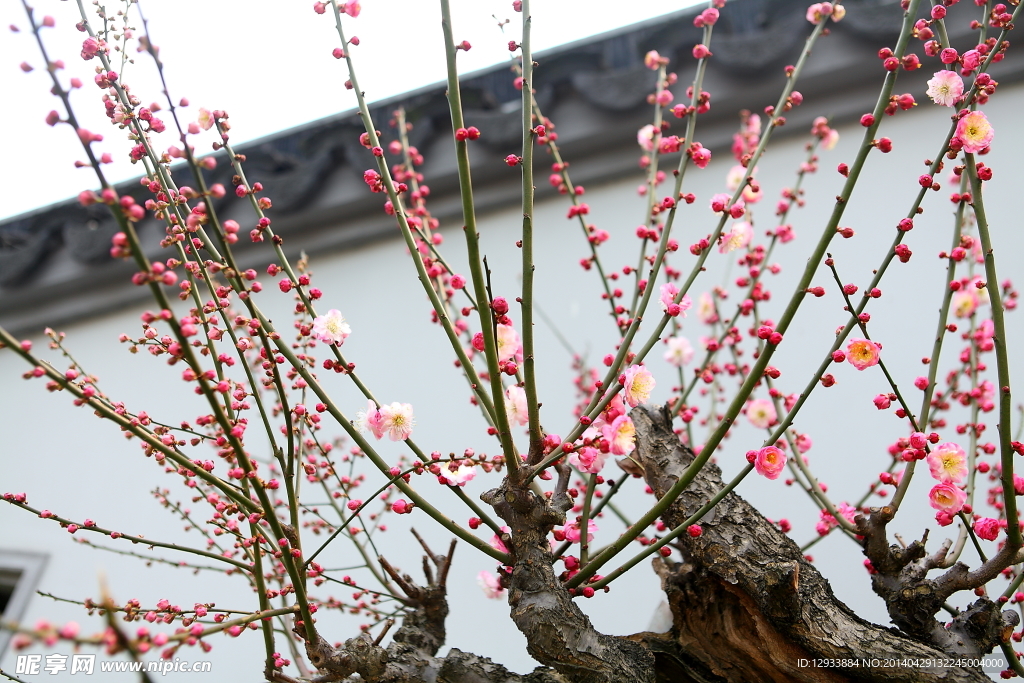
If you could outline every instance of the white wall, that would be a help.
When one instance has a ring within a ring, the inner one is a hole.
[[[341,254],[311,254],[314,284],[326,292],[320,307],[341,309],[354,328],[343,351],[381,400],[409,402],[416,408],[416,439],[425,450],[497,452],[469,398],[438,327],[429,324],[429,309],[398,239]],[[41,382],[19,380],[26,368],[13,354],[0,352],[0,491],[27,491],[32,505],[165,541],[191,539],[148,493],[157,485],[177,488],[113,428],[70,404],[68,396],[47,394]],[[160,566],[145,568],[140,562],[82,547],[57,526],[0,505],[0,548],[44,551],[51,557],[39,589],[74,599],[98,596],[102,576],[120,603],[135,596],[148,605],[165,596],[180,605],[209,600],[241,610],[254,604],[241,580]],[[891,243],[894,227],[910,206],[923,165],[936,151],[950,112],[926,103],[883,123],[882,133],[895,141],[892,155],[873,153],[843,222],[857,230],[854,240],[835,240],[831,249],[844,280],[864,286]],[[889,461],[885,446],[907,432],[891,414],[876,411],[870,398],[888,389],[877,367],[861,374],[845,364],[834,369],[838,385],[818,392],[796,424],[815,440],[809,461],[836,501],[856,499]],[[909,264],[895,263],[881,285],[884,296],[870,306],[872,335],[885,345],[883,356],[916,407],[920,395],[910,384],[924,369],[919,360],[930,353],[945,263],[935,256],[949,245],[953,207],[947,186],[927,199],[925,209],[906,241],[915,253]],[[596,272],[582,272],[577,262],[588,253],[575,221],[566,221],[564,198],[542,200],[537,209],[537,290],[542,307],[576,349],[595,363],[612,349],[617,337],[597,292]],[[137,334],[140,308],[67,328],[68,346],[111,396],[171,423],[199,415],[203,408],[181,383],[178,371],[142,353],[134,356],[116,342],[119,333]],[[487,601],[475,585],[475,574],[494,562],[463,545],[458,549],[452,577],[449,645],[489,656],[524,673],[534,666],[501,601]],[[822,153],[821,170],[805,182],[807,206],[790,215],[799,239],[775,251],[783,272],[770,280],[773,297],[763,314],[777,319],[841,188],[836,164],[852,161],[863,129],[850,125],[834,151]],[[1024,88],[1003,91],[985,108],[996,129],[994,152],[983,160],[996,170],[986,196],[1002,278],[1022,279],[1016,255],[1022,253],[1012,163],[1022,139],[1009,125]],[[808,298],[772,363],[784,373],[778,384],[786,393],[800,391],[846,316],[830,278],[822,271],[813,282],[831,291],[824,299]],[[640,171],[632,177],[587,190],[592,222],[614,234],[601,251],[609,270],[635,264],[638,242],[632,233],[643,217],[643,202],[635,197]],[[599,628],[618,635],[645,629],[661,595],[645,562],[606,595],[582,603]],[[868,619],[887,624],[884,606],[871,592],[859,550],[837,535],[814,547],[813,554],[839,597]],[[544,403],[543,422],[549,431],[564,434],[572,427],[570,357],[544,322],[537,320],[538,375]],[[480,218],[483,249],[494,271],[495,293],[513,300],[518,292],[520,211],[515,207]],[[675,228],[683,248],[672,263],[685,271],[694,260],[684,248],[713,229],[709,195],[720,190],[731,160],[726,150],[719,151],[706,171],[688,170],[687,190],[697,193],[698,201],[681,212]],[[752,476],[739,490],[770,518],[790,518],[798,544],[812,538],[818,510],[801,492]],[[807,138],[802,135],[773,143],[758,173],[766,198],[754,208],[758,235],[773,226],[774,203],[782,186],[791,184]],[[225,680],[252,680],[262,668],[261,639],[250,633],[241,639],[213,638],[214,673]],[[931,521],[926,471],[918,474],[893,530],[915,539]],[[86,633],[103,627],[72,606],[36,597],[24,622],[78,620]],[[418,576],[418,550],[401,527],[404,518],[378,540],[380,550]],[[728,477],[742,466],[745,450],[760,446],[762,436],[743,423],[717,458]],[[714,253],[693,294],[736,278],[735,260]],[[352,415],[365,404],[344,376],[324,378],[340,406]],[[260,305],[276,312],[279,329],[290,329],[289,301],[270,283]],[[462,263],[462,238],[457,226],[447,227],[444,248],[453,263]],[[354,635],[360,620],[347,619],[325,635],[337,641]],[[1024,337],[1020,313],[1009,314],[1011,349]],[[598,542],[614,539],[620,528],[606,515]],[[642,494],[631,492],[621,503],[639,517]],[[346,564],[348,549],[338,544],[325,566]],[[403,451],[398,445],[382,441],[381,452],[392,461]],[[702,333],[693,315],[685,320],[685,332],[694,340]],[[438,499],[459,521],[469,517],[443,495]],[[664,400],[673,382],[665,372],[654,398]],[[960,341],[949,337],[943,369],[960,349]],[[421,531],[431,528],[430,520],[418,512],[410,520]],[[487,483],[480,477],[467,489],[477,496]],[[183,658],[206,659],[198,650],[182,650]],[[445,534],[432,531],[437,550],[446,543]],[[666,371],[658,350],[650,366]],[[428,492],[435,486],[428,478],[417,485]],[[10,651],[0,665],[14,670]],[[37,351],[45,348],[43,337],[33,337]],[[949,429],[942,436],[966,444]],[[70,653],[66,647],[34,649]],[[994,414],[987,433],[995,438]]]

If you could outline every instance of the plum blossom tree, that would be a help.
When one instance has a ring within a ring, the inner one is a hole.
[[[712,96],[702,88],[722,0],[715,0],[692,20],[703,32],[685,99],[673,106],[679,77],[656,51],[644,60],[657,77],[652,122],[639,130],[645,211],[637,265],[610,271],[606,232],[588,223],[590,211],[559,147],[556,128],[534,98],[530,0],[514,0],[522,37],[509,43],[516,87],[522,91],[522,148],[504,159],[522,181],[521,288],[512,302],[492,291],[491,267],[509,267],[509,257],[489,263],[481,251],[469,150],[487,131],[466,124],[456,61],[472,45],[457,41],[447,0],[440,0],[452,127],[463,210],[466,275],[446,256],[404,110],[396,110],[386,143],[359,87],[350,26],[362,14],[359,2],[313,4],[314,14],[334,18],[348,86],[357,94],[369,167],[362,179],[397,225],[439,332],[446,338],[497,454],[431,452],[417,444],[414,406],[378,399],[344,351],[353,329],[338,309],[322,310],[307,259],[289,260],[273,224],[273,203],[233,146],[228,113],[202,107],[191,123],[165,83],[166,114],[143,102],[128,83],[126,51],[131,44],[163,65],[132,2],[115,15],[81,6],[81,58],[95,65],[95,83],[114,131],[129,137],[148,197],[142,204],[107,184],[95,146],[104,137],[78,126],[66,85],[51,61],[53,91],[64,107],[47,121],[74,128],[101,188],[81,192],[81,204],[106,204],[120,226],[110,253],[135,264],[134,286],[150,288],[157,309],[143,314],[141,332],[120,341],[179,368],[188,389],[206,400],[202,414],[164,423],[106,393],[65,347],[63,334],[48,330],[57,364],[0,328],[3,350],[27,361],[26,379],[40,379],[138,441],[204,512],[205,521],[163,496],[168,508],[205,539],[192,547],[137,537],[35,506],[45,492],[4,492],[3,501],[69,531],[162,549],[201,571],[228,571],[253,589],[252,604],[234,607],[87,599],[82,607],[106,614],[105,630],[92,637],[44,623],[34,628],[13,624],[20,645],[47,639],[102,646],[138,659],[151,650],[168,659],[187,646],[208,649],[214,633],[251,637],[267,681],[836,681],[986,681],[980,662],[997,648],[1005,659],[1004,678],[1024,674],[1014,645],[1024,570],[1014,459],[1024,448],[1012,435],[1009,351],[1003,316],[1018,300],[1011,283],[998,278],[983,189],[994,172],[977,159],[994,144],[993,126],[982,109],[998,89],[987,68],[1004,57],[1019,7],[979,3],[977,46],[960,54],[946,36],[947,0],[920,17],[921,0],[906,0],[898,43],[878,53],[884,67],[877,103],[861,119],[863,138],[853,162],[838,164],[843,183],[793,293],[773,312],[770,302],[771,253],[795,237],[789,213],[801,205],[800,183],[839,136],[824,117],[815,119],[795,187],[785,190],[773,216],[754,215],[763,194],[755,172],[773,135],[804,100],[796,86],[816,44],[847,12],[841,4],[815,3],[806,10],[809,34],[775,107],[742,114],[725,189],[710,198],[711,229],[699,235],[679,228],[676,215],[697,200],[685,180],[708,166],[713,153],[696,137]],[[618,341],[596,368],[576,357],[578,404],[570,422],[542,406],[537,379],[534,175],[539,149],[551,155],[550,183],[567,198],[567,215],[584,234],[582,267],[596,276]],[[894,94],[898,74],[922,67],[913,40],[936,69],[926,95],[955,114],[866,288],[843,282],[829,247],[854,232],[841,224],[869,155],[886,154],[894,143],[877,133],[885,118],[917,105],[912,94]],[[871,337],[869,308],[889,267],[913,256],[904,241],[947,165],[958,187],[934,345],[914,396],[900,388],[881,343]],[[872,400],[900,420],[887,471],[865,478],[868,492],[860,501],[834,501],[810,468],[811,437],[792,426],[810,397],[837,384],[829,369],[843,364],[880,375],[888,388]],[[843,534],[863,557],[873,590],[884,600],[895,629],[868,623],[837,599],[803,548],[789,537],[790,522],[768,520],[735,491],[751,473],[805,492],[819,511],[818,535]],[[540,668],[522,676],[481,656],[452,648],[445,654],[448,578],[457,542],[498,568],[478,575],[486,596],[504,600]],[[823,275],[842,294],[846,320],[804,387],[788,394],[772,361],[806,299],[824,296]],[[672,617],[668,630],[613,637],[594,628],[585,607],[640,564],[653,564]],[[378,533],[386,519],[414,513],[439,525],[452,540],[447,553],[437,553],[417,534],[424,555],[422,579],[395,568]],[[259,305],[262,286],[255,271],[239,268],[232,246],[246,238],[266,249],[278,290],[294,299],[294,336],[275,324]],[[904,505],[935,508],[936,524],[955,538],[891,543],[888,527]],[[765,437],[728,482],[715,462],[741,415]],[[257,215],[248,229],[221,216],[214,202],[233,191],[207,182],[202,171],[217,163],[232,165],[234,195]],[[728,289],[697,284],[715,253],[740,263],[733,307]],[[349,415],[325,388],[330,375],[341,375],[362,394],[366,410]],[[330,633],[317,615],[347,608],[370,619],[359,634]],[[348,543],[361,574],[340,574],[317,561],[326,548]],[[615,527],[600,518],[630,488],[643,492],[645,504]],[[142,248],[136,227],[145,218],[159,220],[166,230],[157,258]],[[939,374],[958,323],[966,345],[946,376]],[[27,24],[41,46],[52,21],[25,5]],[[656,376],[647,362],[661,345],[675,375]],[[436,506],[440,496],[454,497],[469,520],[452,519]],[[382,454],[384,441],[400,442],[412,456],[392,464]],[[356,591],[351,605],[322,595],[333,583]],[[681,334],[688,313],[707,331],[696,343]],[[933,478],[928,496],[907,496],[913,478]],[[651,403],[656,384],[673,385],[666,404]],[[194,148],[206,134],[219,154],[203,157]],[[474,478],[488,481],[479,501],[465,490]],[[969,542],[979,553],[976,567],[960,559]],[[997,439],[980,441],[991,415]],[[866,504],[873,493],[889,500],[879,508]],[[981,497],[979,476],[994,486]]]

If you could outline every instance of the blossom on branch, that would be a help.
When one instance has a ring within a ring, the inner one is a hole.
[[[499,534],[494,534],[488,544],[493,548],[501,552],[506,553],[510,551]],[[501,526],[500,531],[504,534],[510,534],[512,529],[508,526]]]
[[[369,400],[366,411],[361,411],[357,414],[356,427],[362,430],[369,429],[376,439],[380,441],[386,433],[393,442],[407,439],[411,434],[415,423],[412,405],[405,403],[392,403],[388,405],[383,404],[378,408],[373,400]]]
[[[351,333],[351,328],[342,315],[337,309],[331,309],[324,315],[316,317],[313,322],[312,333],[314,337],[326,343],[338,346],[342,345],[344,341]]]
[[[787,458],[784,452],[779,448],[775,446],[767,446],[756,452],[753,463],[757,473],[771,480],[777,479],[780,475],[787,462]]]
[[[624,399],[632,408],[648,401],[651,393],[656,383],[652,374],[643,365],[633,365],[628,368],[619,380],[624,385]]]
[[[692,305],[692,301],[689,295],[684,294],[679,303],[675,303],[675,299],[679,293],[678,287],[673,283],[667,283],[660,286],[660,295],[659,300],[663,311],[669,315],[674,317],[679,315],[686,316],[685,311],[689,309]]]
[[[653,151],[654,145],[654,138],[657,131],[653,125],[648,124],[640,129],[637,134],[637,141],[641,148],[647,151]]]
[[[876,343],[870,340],[857,338],[859,339],[852,339],[847,346],[847,359],[857,370],[863,370],[874,365],[878,364],[881,347]]]
[[[985,114],[980,111],[974,111],[961,118],[958,122],[954,138],[962,144],[962,150],[967,153],[977,153],[990,147],[994,135],[994,131]]]
[[[510,325],[500,324],[496,325],[497,348],[498,360],[507,360],[514,357],[518,363],[522,363],[523,359],[523,350],[520,338],[515,328]]]
[[[694,350],[691,343],[684,337],[671,337],[666,340],[668,348],[663,357],[669,364],[678,367],[688,364],[692,361],[694,354]]]
[[[986,517],[977,519],[974,523],[973,528],[977,536],[985,540],[994,541],[998,536],[1001,526],[998,520]]]
[[[382,405],[379,410],[382,430],[387,433],[392,442],[408,439],[411,435],[414,425],[413,409],[409,403],[395,403],[388,405]]]
[[[506,393],[504,403],[506,414],[508,419],[511,424],[526,425],[529,421],[527,400],[525,390],[518,385],[510,386]]]
[[[966,493],[954,484],[946,482],[947,483],[940,483],[933,487],[929,493],[929,500],[932,507],[937,510],[950,514],[955,514],[961,511],[966,500]]]
[[[635,447],[635,426],[628,415],[623,414],[615,418],[610,424],[606,424],[602,429],[602,434],[609,444],[611,452],[616,455],[627,455],[633,451]]]
[[[753,236],[753,230],[751,224],[746,221],[740,221],[733,224],[729,232],[723,234],[720,241],[719,252],[723,254],[747,247]]]
[[[952,107],[959,101],[963,94],[964,88],[963,80],[955,71],[947,70],[940,70],[934,74],[932,79],[927,82],[928,86],[926,93],[935,103],[943,106]]]
[[[927,458],[930,470],[931,476],[942,483],[960,483],[967,475],[967,456],[964,450],[958,444],[950,442],[938,446],[928,454]]]
[[[463,486],[474,478],[476,474],[475,468],[472,464],[458,463],[454,463],[441,467],[438,479],[440,483],[450,486]]]
[[[578,517],[576,520],[567,524],[561,529],[564,533],[565,539],[572,543],[580,543],[582,536],[582,531],[580,525],[581,521]],[[594,537],[594,533],[599,529],[593,519],[588,519],[587,526],[587,543],[590,543]]]
[[[477,581],[487,598],[492,599],[498,599],[502,597],[505,590],[500,584],[500,579],[484,569],[478,573]]]
[[[771,400],[767,399],[755,399],[749,402],[746,412],[747,417],[753,426],[761,429],[766,428],[776,421],[777,417],[777,412]]]
[[[583,447],[569,455],[568,460],[572,465],[582,472],[596,474],[600,472],[603,468],[604,463],[607,456],[595,448],[589,447]]]
[[[806,19],[811,23],[816,25],[821,23],[833,14],[833,5],[827,1],[822,3],[815,3],[809,6],[806,12]]]

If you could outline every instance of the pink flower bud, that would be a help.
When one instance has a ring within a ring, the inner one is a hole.
[[[503,315],[507,313],[509,309],[509,305],[504,297],[497,297],[492,300],[491,307],[494,312],[499,315]]]

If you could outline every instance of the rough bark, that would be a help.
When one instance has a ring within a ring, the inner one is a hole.
[[[1005,542],[996,555],[972,571],[965,564],[947,559],[952,542],[947,541],[934,553],[926,554],[927,531],[921,541],[914,541],[905,547],[888,544],[886,527],[895,514],[891,507],[872,508],[869,515],[858,515],[856,522],[864,540],[865,553],[873,565],[872,586],[874,591],[885,600],[892,621],[903,631],[931,643],[943,651],[963,657],[975,658],[991,651],[998,643],[1006,641],[1019,621],[1019,615],[1013,610],[1002,610],[1000,605],[983,596],[952,619],[946,626],[934,617],[943,604],[953,593],[983,586],[1005,568],[1015,563],[1017,549]],[[928,578],[930,570],[949,567],[941,576]]]
[[[404,593],[410,610],[387,649],[365,633],[335,649],[322,637],[306,646],[308,658],[321,674],[314,681],[363,681],[377,683],[707,683],[878,681],[912,683],[989,681],[980,670],[927,664],[962,657],[965,636],[981,654],[1006,637],[1008,621],[990,601],[979,600],[936,634],[933,610],[913,635],[871,624],[856,615],[834,596],[828,583],[802,555],[795,544],[738,495],[729,493],[701,522],[702,534],[696,539],[684,533],[676,542],[685,561],[654,560],[674,623],[667,633],[641,633],[621,638],[599,633],[562,585],[553,568],[548,537],[553,526],[563,523],[571,502],[566,493],[569,470],[562,464],[554,494],[549,499],[534,493],[526,482],[532,465],[525,463],[517,475],[507,475],[501,486],[482,495],[513,530],[502,537],[515,561],[506,579],[512,618],[527,638],[529,653],[543,665],[528,675],[515,674],[488,659],[453,649],[444,657],[435,656],[445,639],[446,598],[445,579],[452,557],[429,554],[423,563],[428,585],[421,587],[382,560],[382,564]],[[645,479],[659,498],[682,476],[695,457],[672,431],[670,417],[664,409],[641,407],[630,413],[637,429],[637,456]],[[923,540],[905,548],[885,547],[869,534],[865,553],[876,556],[888,583],[901,572],[916,571],[919,585],[928,580],[922,568],[940,565],[946,548],[926,557]],[[661,518],[675,529],[724,487],[718,466],[707,464]],[[956,566],[934,582],[938,594],[976,579],[982,574]],[[822,659],[856,661],[859,665],[816,667],[800,663]],[[914,602],[904,612],[931,610],[931,594]],[[297,683],[279,672],[268,671],[269,681]],[[885,662],[916,660],[917,666],[894,666]],[[435,580],[429,562],[438,567]]]
[[[685,563],[656,562],[675,620],[670,634],[638,634],[635,638],[657,652],[659,674],[673,666],[678,675],[659,676],[659,680],[726,681],[989,681],[980,670],[940,666],[894,667],[863,665],[872,661],[903,660],[936,661],[958,656],[891,629],[880,627],[861,619],[834,595],[827,581],[804,559],[797,545],[739,496],[731,492],[701,522],[703,534],[695,539],[684,533],[679,540]],[[659,498],[681,477],[695,456],[672,431],[670,418],[665,410],[643,406],[631,412],[637,431],[637,456],[648,484]],[[676,528],[723,488],[720,468],[708,463],[661,518],[670,528]],[[862,666],[821,669],[796,666],[798,658],[858,660]]]
[[[512,619],[527,639],[529,653],[540,662],[552,668],[572,683],[612,683],[618,681],[645,683],[654,681],[654,657],[648,649],[629,639],[605,635],[595,629],[589,619],[578,607],[555,573],[548,538],[553,526],[565,523],[565,511],[573,505],[565,492],[569,473],[566,465],[561,467],[554,495],[549,500],[535,494],[524,482],[529,470],[525,464],[516,478],[509,474],[499,488],[489,491],[482,496],[510,526],[512,533],[503,539],[516,561],[508,579],[509,601]]]
[[[384,633],[375,640],[365,632],[336,648],[320,635],[315,643],[305,643],[308,660],[320,673],[313,681],[319,683],[338,681],[361,681],[369,683],[567,683],[564,679],[540,667],[530,674],[522,675],[508,671],[505,667],[486,658],[453,648],[443,657],[435,656],[445,640],[445,620],[448,614],[446,594],[446,578],[454,549],[454,540],[448,555],[435,555],[424,545],[428,553],[423,561],[428,585],[420,587],[408,575],[401,575],[382,557],[380,562],[406,595],[405,602],[412,609],[403,617],[401,626],[386,649],[378,644]],[[267,671],[268,680],[280,683],[299,683],[294,679],[277,671]],[[295,634],[304,639],[305,630],[295,627]],[[431,569],[431,561],[437,568],[436,580]]]

